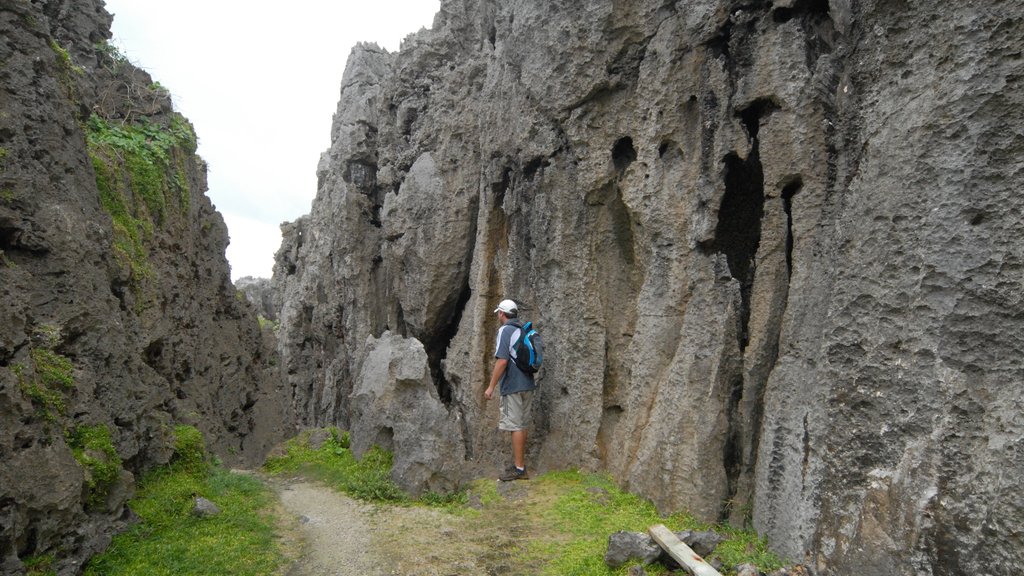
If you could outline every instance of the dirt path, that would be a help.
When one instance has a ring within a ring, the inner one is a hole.
[[[533,573],[532,569],[517,565],[514,559],[521,543],[516,541],[519,526],[509,524],[516,501],[525,497],[527,487],[519,484],[503,486],[502,495],[508,505],[494,524],[485,514],[465,517],[426,507],[377,505],[362,503],[320,484],[301,478],[274,478],[266,480],[277,492],[293,538],[301,542],[301,550],[296,550],[297,560],[285,571],[286,576],[397,576],[513,575]]]
[[[282,505],[287,512],[297,520],[305,547],[302,556],[288,572],[289,576],[377,576],[390,574],[375,557],[373,551],[373,533],[376,529],[371,507],[317,484],[301,481],[279,484],[278,492]]]

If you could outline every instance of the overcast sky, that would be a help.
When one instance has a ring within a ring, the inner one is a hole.
[[[350,51],[357,42],[373,42],[390,51],[398,51],[402,39],[424,27],[430,28],[440,0],[294,0],[288,3],[253,0],[106,0],[107,10],[114,15],[112,43],[135,64],[143,68],[172,93],[176,109],[191,120],[199,138],[199,154],[209,163],[209,196],[229,227],[231,242],[227,250],[233,280],[243,276],[271,277],[274,253],[281,243],[279,224],[308,213],[316,190],[316,167],[321,153],[328,148],[332,116],[339,98],[341,77]]]

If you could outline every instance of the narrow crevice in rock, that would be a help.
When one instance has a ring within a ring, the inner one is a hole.
[[[781,196],[783,207],[787,220],[787,226],[785,242],[785,249],[787,272],[787,278],[791,277],[792,273],[792,254],[794,241],[793,230],[792,199],[799,192],[802,187],[802,180],[798,177],[794,181],[786,185],[783,189]]]
[[[616,444],[621,438],[618,439],[613,436],[624,410],[620,405],[614,404],[603,408],[600,426],[597,435],[598,457],[602,463],[607,463],[609,459],[609,450],[614,448]]]
[[[751,147],[746,159],[741,159],[737,153],[731,153],[725,157],[725,192],[721,203],[715,237],[715,248],[726,255],[731,276],[739,282],[741,297],[738,334],[740,350],[744,350],[749,339],[748,328],[750,313],[750,300],[756,269],[755,258],[760,242],[764,200],[763,168],[760,161],[758,136],[761,119],[778,108],[771,99],[759,99],[738,113],[750,139]]]
[[[424,344],[427,352],[429,369],[440,399],[446,407],[451,407],[453,398],[452,387],[444,373],[443,362],[447,355],[448,348],[457,333],[462,316],[472,294],[471,286],[468,281],[464,284],[452,311],[448,317],[448,321],[431,337],[425,338]]]
[[[729,427],[723,453],[723,464],[726,474],[728,498],[721,508],[719,520],[726,521],[732,512],[730,503],[734,503],[738,488],[738,484],[743,466],[743,427],[739,412],[740,402],[743,396],[744,381],[742,376],[738,375],[730,382],[729,391],[729,397],[726,407],[726,416]]]
[[[512,168],[507,167],[503,170],[501,182],[491,184],[491,190],[495,197],[494,206],[499,208],[503,205],[505,196],[511,185],[511,176],[513,172]]]
[[[739,314],[739,327],[738,334],[740,350],[745,349],[748,339],[748,327],[750,311],[750,300],[755,272],[755,256],[759,245],[764,202],[762,169],[755,144],[746,160],[740,159],[734,152],[725,157],[725,178],[726,190],[721,203],[715,237],[715,248],[726,255],[731,276],[739,282],[741,299]]]

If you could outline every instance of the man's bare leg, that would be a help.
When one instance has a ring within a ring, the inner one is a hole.
[[[525,469],[525,449],[527,438],[527,431],[526,429],[511,431],[512,448],[515,466],[521,469]]]

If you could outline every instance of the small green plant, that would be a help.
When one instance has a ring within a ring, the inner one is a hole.
[[[55,39],[50,39],[50,46],[56,58],[59,77],[59,81],[63,88],[69,100],[73,101],[77,101],[76,87],[74,76],[79,76],[84,75],[84,69],[74,64],[69,52],[58,44]]]
[[[196,475],[205,475],[209,469],[205,441],[201,432],[196,427],[185,425],[175,426],[175,452],[171,465],[177,470]]]
[[[257,319],[261,330],[268,328],[275,332],[280,328],[280,320],[269,320],[261,315],[257,315]]]
[[[264,467],[267,472],[273,474],[301,472],[316,478],[355,498],[368,501],[400,503],[408,502],[408,496],[391,480],[392,456],[390,452],[375,446],[365,452],[358,461],[349,448],[348,432],[343,433],[331,428],[332,435],[316,450],[309,446],[309,432],[305,433],[287,443],[285,456],[268,459]]]
[[[52,349],[56,347],[60,343],[61,337],[61,330],[59,326],[48,324],[41,324],[36,326],[33,331],[33,335],[36,341],[42,345]]]
[[[69,390],[74,388],[75,384],[73,373],[73,364],[68,358],[49,349],[37,347],[32,350],[31,354],[35,367],[36,373],[42,385],[52,390]]]
[[[30,352],[31,369],[23,364],[15,364],[11,367],[18,380],[20,390],[37,408],[40,416],[48,422],[55,423],[66,413],[66,400],[65,393],[74,389],[75,383],[73,373],[74,366],[71,360],[52,349],[59,343],[59,330],[44,325],[39,327],[36,332],[37,344]]]
[[[466,490],[459,490],[450,493],[426,492],[420,496],[420,501],[429,506],[440,508],[453,511],[466,505],[468,501],[468,494]]]
[[[83,75],[85,70],[81,67],[74,64],[69,52],[58,44],[55,39],[50,39],[50,46],[56,56],[61,69],[63,73],[68,75],[72,74]]]
[[[24,565],[26,576],[56,576],[56,570],[54,567],[56,559],[53,555],[39,555],[27,558],[22,561]]]
[[[203,475],[172,466],[159,469],[145,476],[129,506],[141,519],[141,523],[115,538],[107,551],[91,560],[85,570],[85,576],[130,576],[142,574],[167,575],[219,576],[226,574],[243,574],[251,576],[268,576],[279,573],[286,560],[275,532],[274,495],[258,479],[214,468]],[[214,501],[223,512],[215,516],[200,518],[190,514],[196,495]]]
[[[130,63],[127,57],[123,55],[117,47],[104,40],[94,45],[94,48],[99,55],[101,64],[110,72],[116,72]]]
[[[55,423],[59,416],[63,415],[66,409],[64,396],[60,393],[43,387],[36,381],[27,377],[25,365],[15,363],[10,367],[18,380],[20,390],[37,408],[39,415],[48,422]]]
[[[16,199],[16,193],[13,187],[5,187],[0,189],[0,201],[10,204]]]
[[[93,426],[81,426],[67,433],[68,443],[76,459],[85,470],[88,489],[87,507],[98,508],[105,503],[110,488],[117,480],[120,474],[122,463],[113,444],[109,428],[104,424]]]

